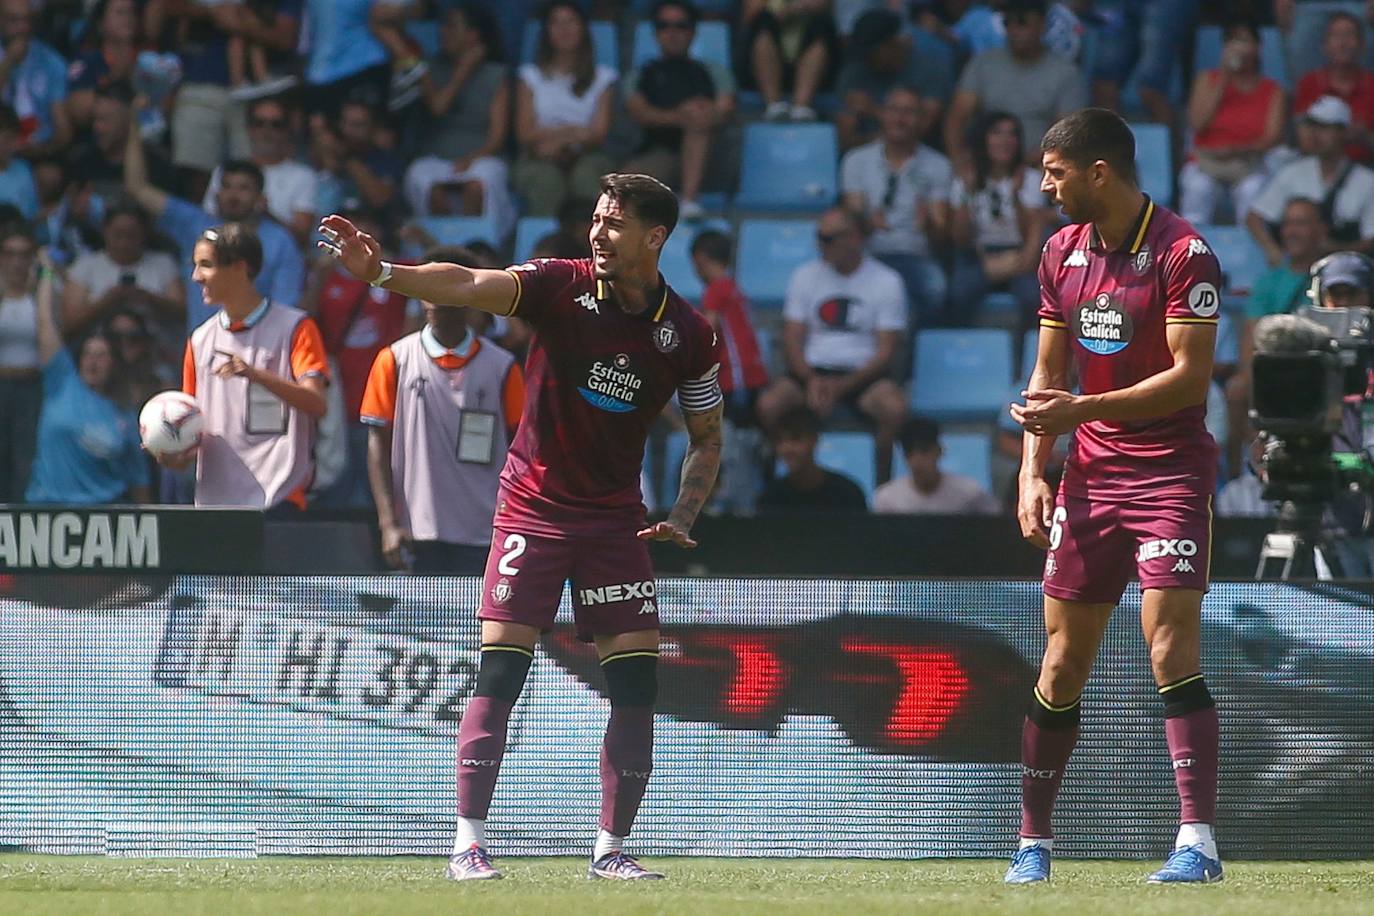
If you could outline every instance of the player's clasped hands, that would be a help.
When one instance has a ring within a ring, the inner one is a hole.
[[[323,238],[317,244],[320,249],[333,255],[356,278],[369,282],[377,277],[381,269],[381,246],[373,237],[358,230],[347,218],[337,215],[329,215],[322,220],[318,230]]]
[[[1031,434],[1041,436],[1056,436],[1069,432],[1085,419],[1081,414],[1081,400],[1071,392],[1055,389],[1029,389],[1020,393],[1027,401],[1026,405],[1011,404],[1010,411],[1012,418]]]

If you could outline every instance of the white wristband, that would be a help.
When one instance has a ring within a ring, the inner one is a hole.
[[[379,273],[369,284],[374,287],[382,287],[392,278],[393,266],[390,262],[383,260],[380,263]]]

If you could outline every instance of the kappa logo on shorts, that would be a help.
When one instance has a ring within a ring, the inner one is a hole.
[[[1179,559],[1174,565],[1171,572],[1178,573],[1194,573],[1195,570],[1190,561],[1186,559]]]
[[[609,585],[595,588],[587,588],[579,591],[579,599],[584,606],[616,603],[633,599],[645,599],[645,606],[652,606],[656,591],[655,583],[652,579],[644,581]],[[640,613],[650,613],[641,609]]]
[[[639,612],[640,615],[655,614],[657,613],[657,608],[653,601],[649,600],[645,600]]]
[[[1154,539],[1142,542],[1139,547],[1136,558],[1138,562],[1164,557],[1178,557],[1187,558],[1195,556],[1198,551],[1198,545],[1192,539]]]

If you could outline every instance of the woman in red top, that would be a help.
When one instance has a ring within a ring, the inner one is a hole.
[[[1189,125],[1194,135],[1192,153],[1180,173],[1179,214],[1196,226],[1212,223],[1220,193],[1229,190],[1237,219],[1243,218],[1253,197],[1260,191],[1266,179],[1265,156],[1278,144],[1282,133],[1285,101],[1282,88],[1274,81],[1259,75],[1259,37],[1254,25],[1236,22],[1225,29],[1221,67],[1201,73],[1194,83],[1188,107]]]

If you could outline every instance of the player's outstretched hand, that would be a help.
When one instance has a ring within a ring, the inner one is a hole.
[[[639,539],[649,541],[669,541],[680,547],[689,549],[697,547],[697,542],[691,538],[688,532],[669,521],[662,521],[653,524],[637,533]]]
[[[1056,436],[1070,431],[1083,421],[1080,399],[1071,392],[1055,389],[1031,389],[1022,392],[1026,405],[1011,404],[1010,411],[1013,418],[1030,434],[1044,436]]]
[[[358,230],[347,218],[334,214],[324,218],[319,227],[319,232],[323,239],[317,243],[320,249],[333,255],[354,277],[369,283],[376,279],[381,269],[381,246],[373,237]]]
[[[1024,538],[1040,549],[1047,549],[1050,545],[1049,528],[1052,522],[1051,516],[1054,498],[1048,483],[1042,478],[1021,480],[1019,487],[1017,517]]]

